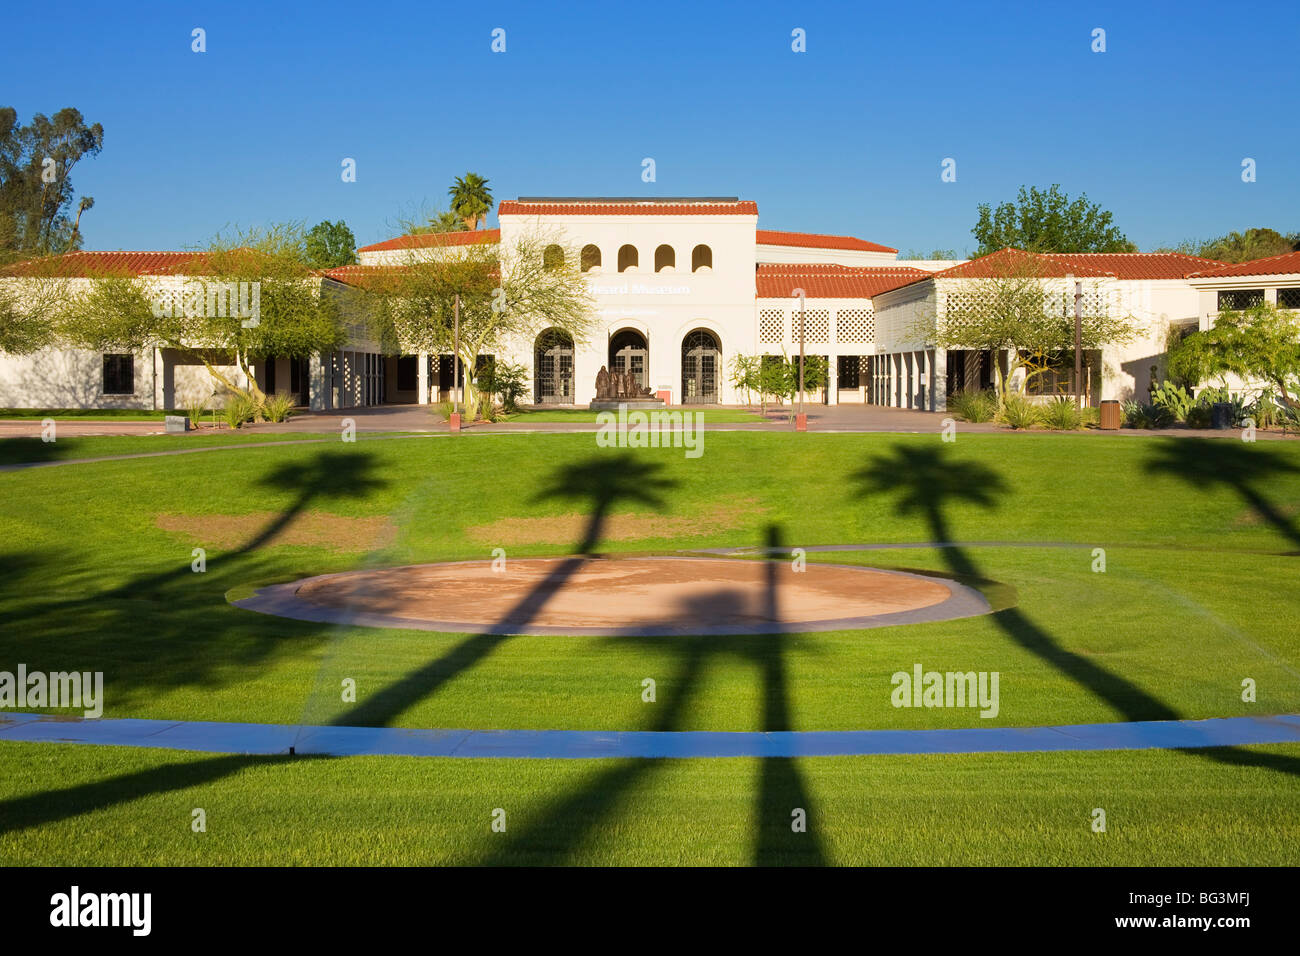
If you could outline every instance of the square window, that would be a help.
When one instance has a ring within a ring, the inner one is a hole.
[[[1277,290],[1278,307],[1282,309],[1289,309],[1300,310],[1300,287],[1295,288],[1283,288]]]
[[[130,354],[105,354],[103,358],[102,391],[103,395],[135,395],[134,379],[134,356]]]
[[[1238,290],[1223,290],[1218,292],[1218,307],[1220,311],[1225,310],[1237,311],[1244,310],[1263,303],[1264,299],[1264,289],[1240,289]]]

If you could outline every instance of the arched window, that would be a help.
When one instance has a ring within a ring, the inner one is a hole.
[[[658,272],[675,269],[675,251],[670,245],[664,244],[657,247],[655,254],[655,271]]]
[[[548,270],[562,267],[564,262],[564,252],[561,246],[557,244],[550,244],[544,249],[543,258],[543,267]]]
[[[637,269],[639,263],[638,252],[635,246],[628,244],[623,246],[619,249],[618,258],[618,269],[619,273]]]
[[[712,270],[713,260],[711,248],[703,243],[695,247],[692,254],[692,272],[697,272],[703,269]]]
[[[599,247],[593,244],[586,244],[581,251],[581,271],[585,273],[601,267],[601,253]]]

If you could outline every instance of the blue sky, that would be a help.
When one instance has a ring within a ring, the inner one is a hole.
[[[170,249],[200,244],[221,228],[291,220],[345,219],[363,244],[391,236],[396,219],[422,205],[443,207],[451,178],[471,169],[489,177],[495,195],[734,195],[758,201],[761,227],[854,235],[900,248],[971,248],[977,203],[1012,198],[1020,184],[1057,184],[1111,208],[1120,227],[1143,248],[1255,226],[1300,231],[1299,4],[1287,3],[666,3],[117,3],[21,4],[7,10],[0,40],[0,105],[13,105],[23,120],[70,105],[105,127],[105,150],[74,169],[75,188],[97,200],[83,222],[87,248]],[[207,53],[190,52],[194,27],[206,29]],[[506,29],[506,53],[490,52],[491,30]],[[357,182],[340,181],[344,157],[357,160]],[[1244,157],[1257,160],[1257,182],[1240,181]],[[791,30],[806,30],[807,53],[791,52]],[[957,182],[940,182],[940,163],[955,158]],[[657,182],[641,182],[642,158],[656,160]],[[1106,30],[1106,53],[1091,52],[1093,28]]]

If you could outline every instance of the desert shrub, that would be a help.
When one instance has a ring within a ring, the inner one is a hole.
[[[991,422],[997,414],[997,402],[995,394],[991,390],[963,389],[953,394],[948,401],[948,409],[969,423]]]
[[[483,407],[486,412],[485,416],[494,414],[491,410],[491,400],[493,396],[499,399],[505,413],[513,413],[519,410],[518,401],[529,391],[529,375],[524,365],[502,361],[498,361],[489,366],[490,370],[480,375],[479,387],[489,400]]]
[[[256,404],[248,395],[241,393],[232,393],[227,396],[225,404],[222,410],[222,419],[231,429],[240,428],[244,424],[254,418],[256,411]]]
[[[1082,425],[1082,415],[1076,404],[1075,399],[1062,397],[1054,400],[1042,409],[1042,422],[1045,427],[1054,430],[1076,430]]]
[[[1186,418],[1186,424],[1191,428],[1202,429],[1209,428],[1212,422],[1211,410],[1209,404],[1203,404],[1198,402],[1189,409]]]
[[[1080,424],[1084,427],[1099,427],[1100,423],[1100,409],[1096,407],[1087,406],[1082,409],[1080,417]]]
[[[456,403],[449,401],[445,401],[439,403],[434,407],[443,418],[449,420],[451,415],[456,411]]]
[[[1174,423],[1174,416],[1168,409],[1162,406],[1138,402],[1133,400],[1125,401],[1122,407],[1124,423],[1126,427],[1138,429],[1153,429],[1166,428]]]
[[[209,405],[207,396],[199,395],[191,398],[187,401],[186,408],[186,413],[194,427],[197,428],[202,417],[208,410]]]
[[[290,417],[295,404],[294,399],[291,395],[284,393],[278,393],[267,396],[262,404],[262,409],[265,416],[270,422],[276,423],[285,421]]]
[[[1196,401],[1188,390],[1179,385],[1166,381],[1155,388],[1151,395],[1151,404],[1166,409],[1178,421],[1184,421],[1190,408],[1194,406]]]
[[[1016,394],[1010,394],[1005,400],[999,415],[1000,420],[1014,429],[1030,429],[1042,420],[1042,408],[1023,396]]]

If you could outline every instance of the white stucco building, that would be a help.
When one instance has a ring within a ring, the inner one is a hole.
[[[500,202],[498,230],[401,236],[358,249],[358,264],[318,274],[319,293],[344,298],[363,295],[365,271],[427,257],[449,256],[470,242],[508,243],[524,233],[554,235],[557,250],[577,257],[596,306],[592,332],[581,342],[541,327],[526,338],[498,343],[484,361],[506,359],[529,369],[534,405],[585,405],[593,399],[599,368],[626,371],[673,404],[734,404],[744,399],[730,385],[731,360],[738,355],[796,355],[802,326],[806,353],[827,358],[830,384],[809,400],[942,410],[954,389],[988,384],[989,356],[934,348],[925,338],[953,298],[971,294],[1010,257],[1029,255],[1011,249],[971,261],[900,261],[891,247],[852,237],[759,229],[757,203],[736,198],[527,197]],[[1067,275],[1084,282],[1091,304],[1134,317],[1143,332],[1136,342],[1088,354],[1090,400],[1144,396],[1154,367],[1160,375],[1170,328],[1208,326],[1220,308],[1239,308],[1260,300],[1300,309],[1300,253],[1233,266],[1182,254],[1034,255],[1044,282],[1064,292]],[[0,355],[0,407],[89,408],[176,408],[204,395],[219,404],[220,390],[194,358],[164,348],[123,355],[49,349],[30,355]],[[428,403],[450,398],[454,371],[450,354],[386,355],[358,323],[343,350],[328,355],[270,357],[254,371],[263,390],[289,392],[318,410],[388,403]],[[183,282],[196,254],[176,252],[77,252],[64,257],[63,273],[78,282],[109,271],[139,276],[154,284]],[[0,272],[0,286],[18,290],[26,280],[13,268]],[[1069,386],[1050,375],[1041,386],[1046,395]]]

